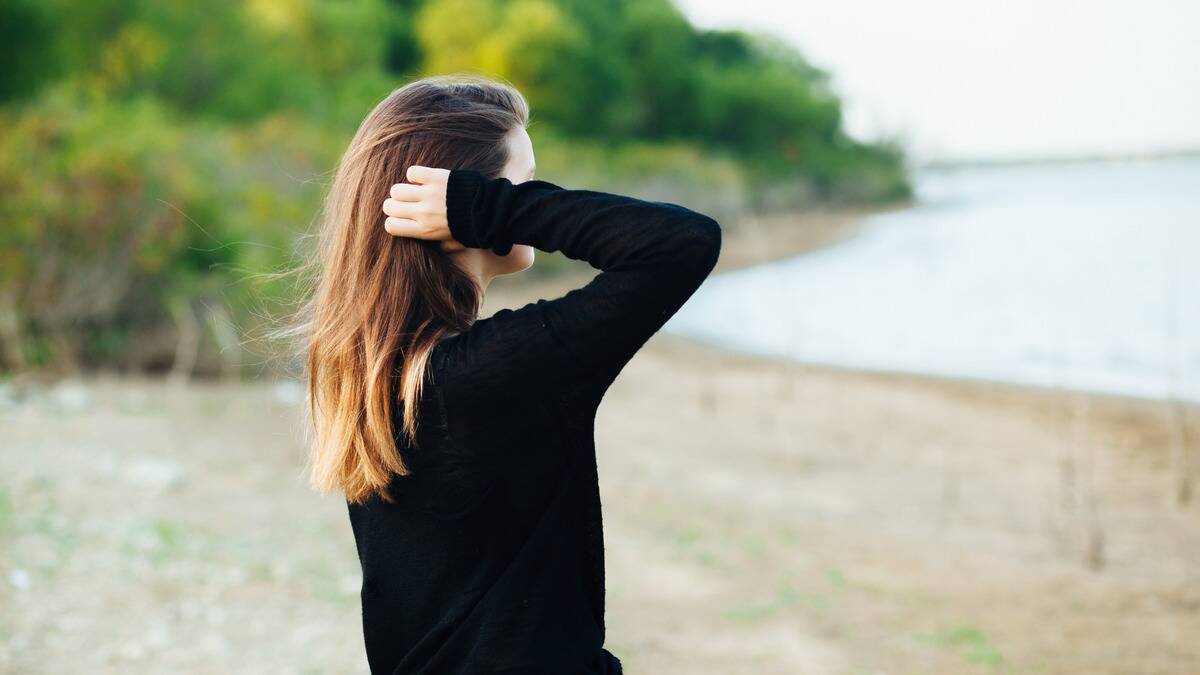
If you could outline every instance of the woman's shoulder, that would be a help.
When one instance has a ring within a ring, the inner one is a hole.
[[[432,378],[460,396],[493,399],[498,403],[536,385],[543,374],[536,364],[530,364],[515,358],[522,342],[530,330],[524,321],[515,320],[515,310],[502,309],[489,317],[478,319],[468,328],[443,338],[434,348],[431,359],[433,367]]]
[[[522,372],[506,359],[504,351],[500,344],[490,343],[481,336],[491,318],[479,320],[469,329],[442,339],[431,352],[428,380],[442,400],[450,407],[465,407],[468,403],[479,413],[497,412],[508,406],[516,405],[531,394],[531,386],[536,379],[536,373]]]
[[[493,326],[514,310],[502,309],[489,318],[477,320],[471,328],[443,339],[435,346],[430,362],[430,382],[445,414],[460,426],[464,425],[517,431],[525,427],[536,426],[539,421],[557,423],[593,408],[586,379],[554,377],[520,359],[507,358],[504,341],[488,342],[488,338],[495,335]]]

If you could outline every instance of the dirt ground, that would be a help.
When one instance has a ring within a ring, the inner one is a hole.
[[[626,368],[599,409],[597,436],[606,537],[609,646],[630,673],[900,675],[937,673],[1200,674],[1200,493],[1181,506],[1175,496],[1182,476],[1200,472],[1200,411],[1183,412],[1191,462],[1181,471],[1178,418],[1167,404],[989,384],[816,368],[736,355],[658,334]],[[290,382],[200,383],[176,390],[157,379],[96,377],[46,386],[0,384],[0,673],[366,673],[358,611],[358,565],[343,501],[311,493],[304,478],[300,388]],[[787,251],[762,245],[769,224],[752,236],[728,236],[717,272]],[[497,282],[492,308],[554,293],[551,284],[537,288]],[[853,222],[833,217],[816,229],[817,243],[853,234]]]

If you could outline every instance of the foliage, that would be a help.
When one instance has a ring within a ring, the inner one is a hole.
[[[903,198],[908,190],[900,149],[890,144],[865,144],[845,136],[839,100],[830,91],[827,74],[809,65],[795,49],[768,35],[695,29],[669,0],[217,0],[203,3],[173,0],[77,3],[66,0],[9,0],[0,9],[0,223],[0,371],[29,365],[167,367],[177,355],[171,337],[205,311],[244,327],[255,320],[254,299],[287,300],[288,289],[252,286],[254,273],[288,268],[298,239],[315,216],[327,172],[363,115],[393,88],[420,74],[478,71],[516,84],[530,100],[541,176],[572,186],[584,184],[694,205],[725,219],[768,202],[798,207],[816,200],[861,202]]]
[[[19,317],[20,336],[4,335],[5,340],[35,340],[30,355],[67,366],[110,360],[128,332],[171,321],[170,313],[179,303],[238,302],[245,270],[268,269],[287,257],[294,224],[304,223],[317,208],[318,186],[289,179],[298,172],[316,173],[317,140],[309,140],[310,148],[297,152],[302,133],[283,117],[267,118],[246,129],[233,129],[185,123],[153,98],[138,98],[103,106],[79,106],[69,90],[58,91],[0,122],[0,195],[0,296]]]

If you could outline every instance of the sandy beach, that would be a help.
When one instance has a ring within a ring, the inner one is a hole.
[[[599,411],[596,434],[605,522],[608,589],[608,646],[633,674],[907,674],[912,673],[1187,674],[1200,672],[1200,498],[1178,499],[1184,475],[1200,481],[1200,412],[1158,402],[964,381],[856,372],[747,357],[657,334],[623,371]],[[159,379],[98,377],[46,387],[8,384],[0,394],[0,672],[366,673],[358,611],[358,564],[342,500],[309,492],[304,477],[298,386],[290,383],[224,384],[210,381],[175,390]],[[717,273],[854,236],[857,213],[759,220],[727,231]],[[554,295],[589,278],[582,273],[534,285],[506,279],[495,282],[485,311]]]

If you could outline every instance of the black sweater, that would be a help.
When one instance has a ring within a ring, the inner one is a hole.
[[[516,184],[470,170],[452,170],[446,199],[451,233],[462,245],[507,253],[516,242],[586,261],[601,272],[589,283],[553,300],[541,299],[514,310],[504,308],[435,346],[419,408],[417,447],[398,446],[414,472],[392,481],[393,504],[378,499],[348,508],[363,572],[362,617],[367,655],[373,673],[434,674],[475,673],[531,675],[622,672],[619,660],[604,648],[604,547],[593,429],[595,415],[603,394],[636,351],[682,306],[712,270],[718,258],[722,232],[716,220],[678,205],[589,190],[570,190],[540,179]]]

